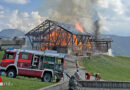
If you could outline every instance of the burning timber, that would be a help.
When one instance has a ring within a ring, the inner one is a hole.
[[[111,40],[102,39],[98,40],[93,38],[95,37],[91,34],[87,32],[84,32],[82,27],[79,24],[73,25],[66,24],[54,21],[49,20],[45,20],[45,21],[27,33],[26,35],[29,39],[32,47],[32,49],[44,51],[47,49],[52,50],[56,50],[61,53],[65,53],[79,55],[86,55],[86,54],[94,52],[94,50],[100,50],[102,52],[108,52],[108,50],[111,46]],[[97,43],[98,41],[98,45]]]

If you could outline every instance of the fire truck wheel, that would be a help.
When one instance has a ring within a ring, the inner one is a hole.
[[[13,69],[9,69],[7,72],[6,76],[11,78],[15,78],[16,76],[16,71]]]
[[[51,74],[49,73],[45,73],[42,79],[42,81],[47,82],[51,82]]]

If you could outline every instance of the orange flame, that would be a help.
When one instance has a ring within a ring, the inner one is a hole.
[[[87,53],[90,49],[91,51],[92,45],[91,41],[89,41],[85,43],[84,44],[81,40],[80,42],[80,38],[79,38],[75,35],[73,35],[67,32],[62,29],[58,29],[54,31],[49,34],[46,35],[46,38],[43,39],[46,43],[42,44],[41,45],[42,50],[45,51],[46,49],[51,50],[55,47],[59,47],[62,46],[60,47],[73,46],[71,45],[75,46],[72,48],[77,52],[82,51],[84,47],[86,48],[87,46],[88,50],[87,48]],[[75,25],[78,31],[79,30],[81,32],[85,32],[81,25],[82,24],[76,23]],[[42,38],[40,39],[42,40]]]
[[[88,43],[88,48],[91,49],[92,47],[90,41]]]
[[[78,21],[75,25],[76,29],[80,31],[81,32],[85,32],[85,31],[82,26]]]

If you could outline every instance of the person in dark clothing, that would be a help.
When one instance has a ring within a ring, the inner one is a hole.
[[[74,75],[78,81],[79,79],[80,81],[79,71],[78,69],[74,74]]]
[[[77,80],[75,76],[71,76],[69,80],[69,90],[80,90],[78,88],[78,84]]]

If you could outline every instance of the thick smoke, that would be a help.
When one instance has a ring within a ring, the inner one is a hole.
[[[94,27],[95,23],[94,25],[95,20],[94,19],[96,18],[92,17],[95,15],[93,15],[95,12],[95,10],[93,10],[95,5],[97,1],[98,0],[46,0],[45,2],[44,0],[44,5],[40,7],[42,8],[38,9],[42,12],[44,13],[42,14],[47,13],[48,13],[49,17],[49,19],[62,22],[64,23],[75,24],[76,21],[77,23],[77,21],[81,23],[87,32],[93,32],[95,25]],[[45,5],[46,7],[43,6]],[[47,9],[47,12],[46,11]]]
[[[97,11],[96,10],[94,14],[93,18],[94,16],[93,22],[94,26],[93,24],[94,28],[93,26],[93,31],[95,38],[96,39],[100,39],[100,31],[101,21],[99,17],[99,13],[98,15]]]
[[[94,25],[95,23],[94,35],[95,35],[95,39],[99,39],[100,37],[100,26],[99,21],[101,20],[99,20],[95,21]]]

